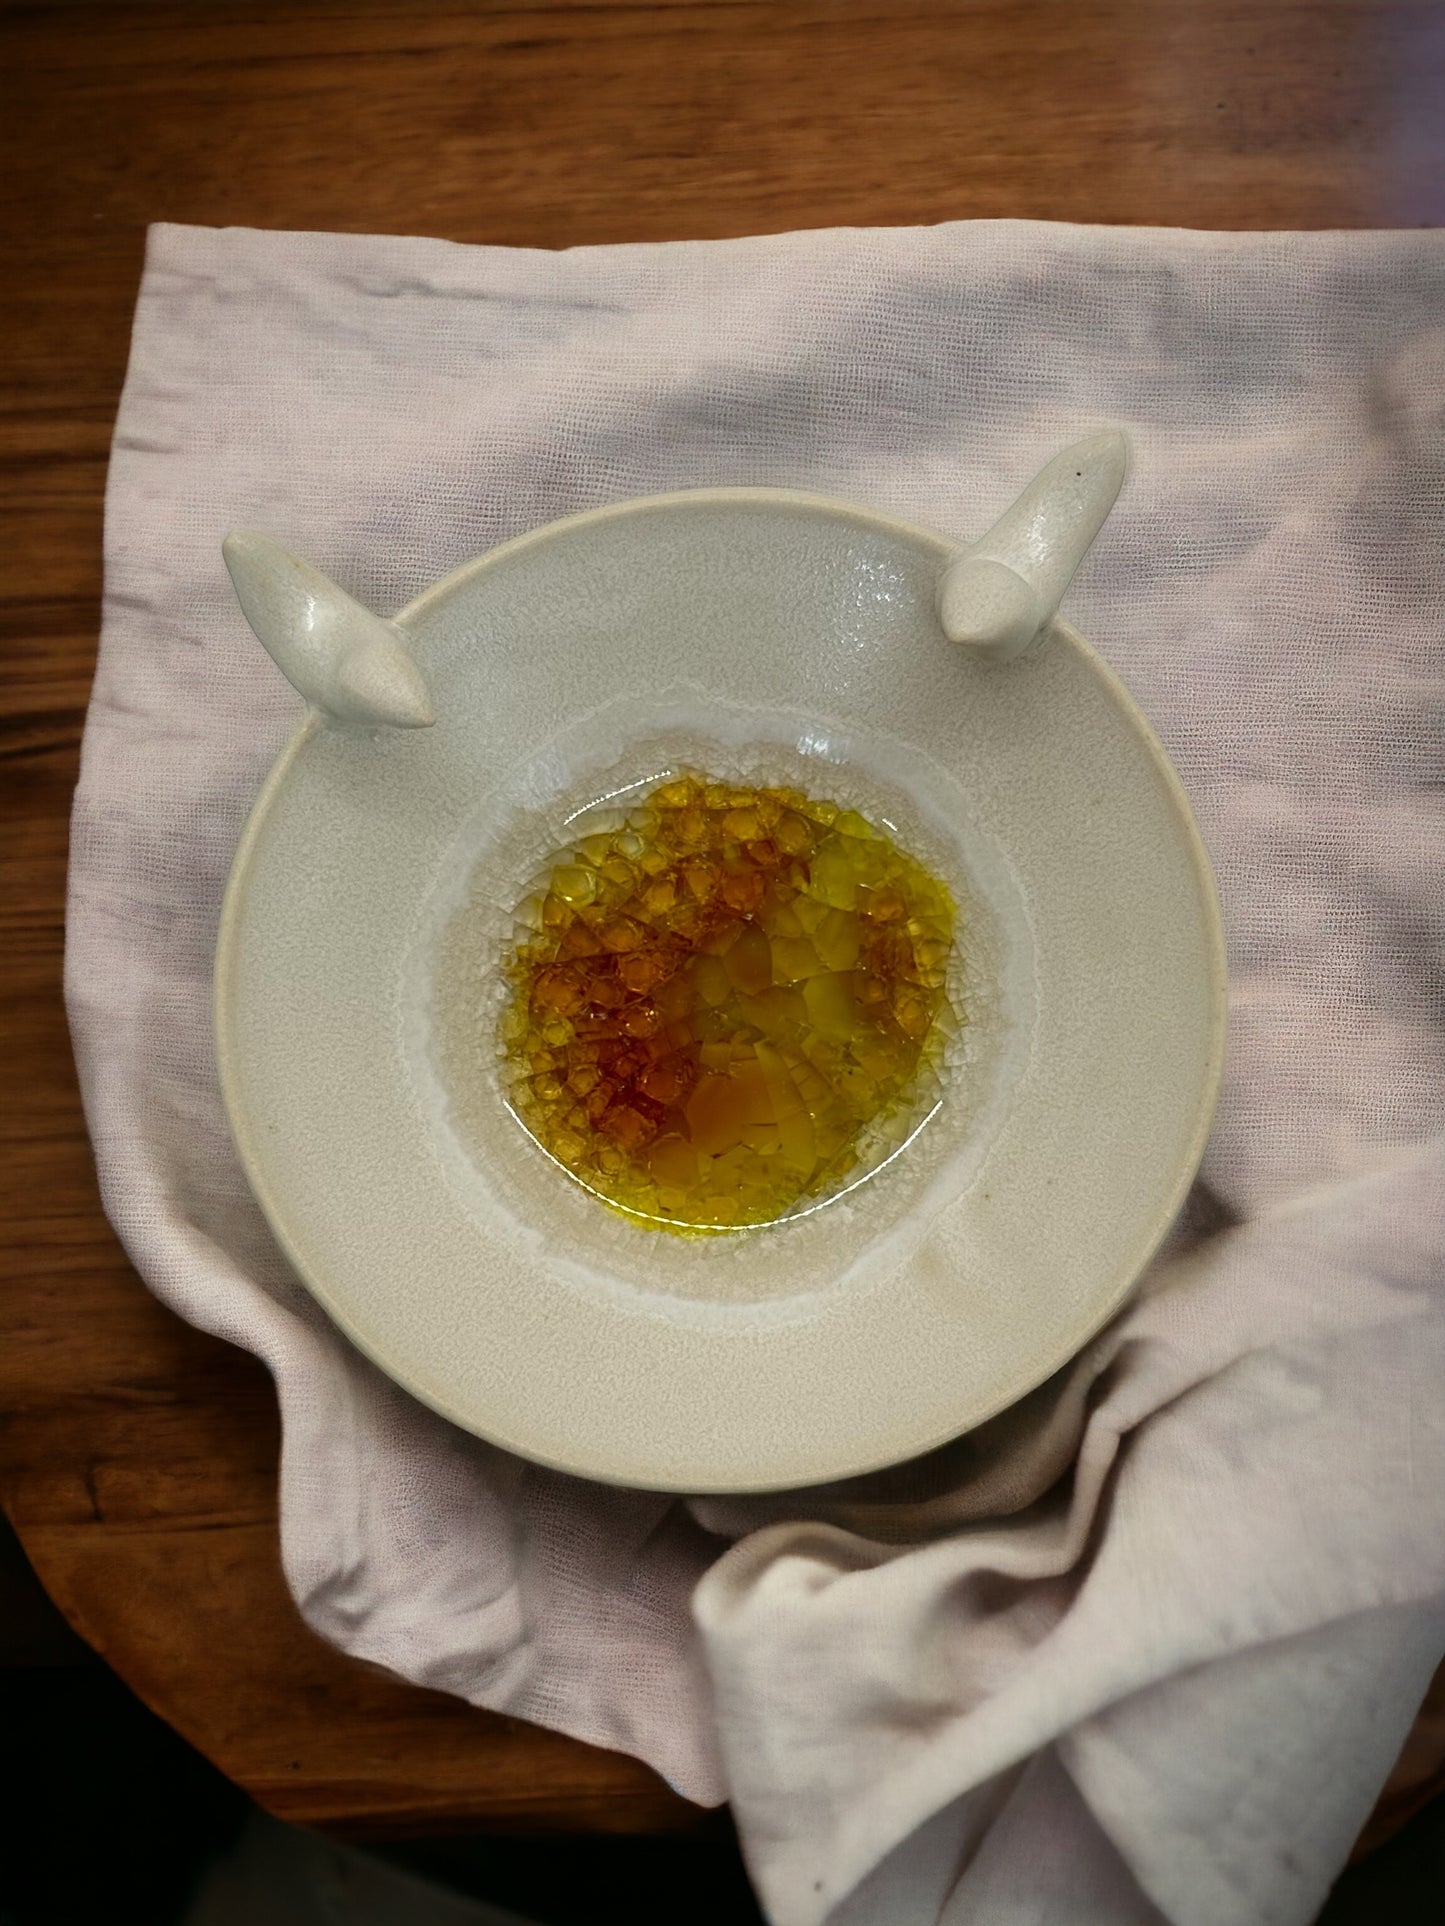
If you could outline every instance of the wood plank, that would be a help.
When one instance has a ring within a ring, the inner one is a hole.
[[[275,1555],[275,1400],[257,1363],[173,1319],[145,1293],[102,1219],[59,997],[67,817],[98,626],[104,470],[148,220],[416,233],[539,247],[997,216],[1251,228],[1407,225],[1445,219],[1445,5],[1404,0],[1035,0],[657,0],[657,4],[406,5],[394,0],[287,0],[287,4],[34,6],[1,11],[0,219],[10,263],[4,321],[8,382],[0,398],[0,502],[9,535],[0,559],[0,809],[0,1049],[8,1223],[0,1255],[0,1491],[44,1579],[69,1617],[148,1701],[276,1813],[353,1834],[464,1825],[653,1830],[700,1823],[645,1767],[402,1685],[330,1651],[303,1628],[286,1594]]]

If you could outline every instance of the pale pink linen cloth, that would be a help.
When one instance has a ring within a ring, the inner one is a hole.
[[[778,1926],[1309,1921],[1393,1760],[1445,1636],[1445,235],[1247,236],[984,223],[544,254],[409,239],[158,228],[152,234],[107,498],[105,624],[75,814],[66,986],[107,1209],[143,1275],[166,1304],[266,1360],[283,1412],[282,1544],[288,1580],[308,1621],[340,1646],[415,1679],[647,1758],[694,1800],[732,1798],[762,1899]],[[1069,608],[1143,702],[1182,772],[1218,868],[1230,931],[1232,1036],[1224,1098],[1192,1210],[1134,1306],[1063,1375],[983,1431],[917,1465],[827,1493],[691,1504],[541,1472],[449,1428],[358,1358],[288,1275],[229,1144],[212,1065],[208,980],[221,890],[242,820],[298,706],[243,624],[218,558],[229,525],[268,529],[385,613],[461,560],[557,515],[630,495],[704,482],[790,484],[845,495],[961,535],[977,531],[1059,444],[1108,422],[1131,435],[1133,475]]]

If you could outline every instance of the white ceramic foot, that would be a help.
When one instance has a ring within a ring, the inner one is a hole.
[[[426,683],[406,648],[401,630],[363,607],[320,572],[267,536],[248,531],[234,531],[224,539],[223,555],[245,617],[282,672],[307,701],[333,721],[410,728],[430,726],[436,720]]]
[[[943,570],[938,589],[939,618],[948,637],[996,661],[1011,660],[1028,648],[1055,613],[1076,570],[1114,505],[1126,472],[1128,451],[1124,434],[1110,430],[1066,448],[1042,470],[988,533]]]

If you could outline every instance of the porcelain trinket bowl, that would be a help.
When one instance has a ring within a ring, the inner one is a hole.
[[[216,1036],[225,1103],[250,1182],[294,1268],[347,1335],[399,1383],[460,1425],[537,1461],[607,1481],[686,1491],[769,1489],[831,1480],[915,1455],[983,1421],[1058,1369],[1123,1302],[1177,1212],[1200,1159],[1218,1085],[1223,1044],[1224,952],[1214,884],[1180,784],[1142,715],[1056,606],[1123,479],[1123,441],[1104,434],[1061,455],[972,548],[842,502],[771,490],[717,489],[625,502],[544,527],[462,567],[386,621],[265,536],[232,535],[226,554],[245,615],[308,704],[247,822],[227,892],[216,961]],[[690,1240],[638,1227],[598,1204],[541,1155],[510,1113],[495,1076],[496,950],[528,870],[605,807],[684,766],[734,781],[778,781],[857,805],[946,878],[960,907],[964,1025],[937,1111],[886,1169],[776,1226]]]

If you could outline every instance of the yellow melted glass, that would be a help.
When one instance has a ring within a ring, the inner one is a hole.
[[[503,959],[510,993],[501,1018],[499,1045],[509,1104],[539,1144],[599,1198],[658,1228],[705,1233],[773,1222],[843,1186],[860,1162],[860,1142],[881,1119],[914,1112],[960,1018],[947,997],[957,913],[947,887],[857,811],[782,787],[740,787],[688,773],[662,783],[633,806],[622,828],[589,835],[556,856],[517,916],[518,935]]]

